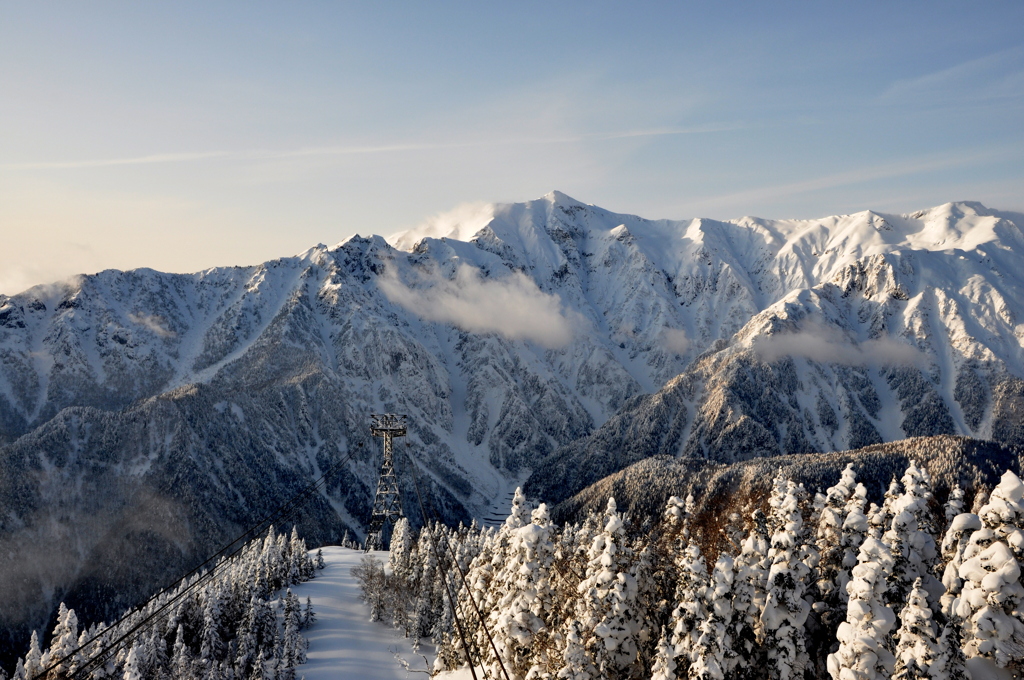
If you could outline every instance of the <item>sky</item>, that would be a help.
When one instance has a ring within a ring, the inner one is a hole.
[[[353,235],[403,231],[464,203],[526,201],[556,189],[606,209],[654,218],[814,217],[860,211],[907,212],[957,200],[976,200],[1002,210],[1024,211],[1024,2],[694,3],[517,2],[371,3],[51,3],[4,3],[0,20],[0,293],[11,294],[35,284],[110,268],[189,272],[222,265],[249,265]]]

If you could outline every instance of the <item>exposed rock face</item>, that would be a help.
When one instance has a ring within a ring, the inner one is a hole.
[[[377,468],[377,445],[366,432],[370,412],[395,411],[410,414],[410,449],[432,507],[449,522],[479,516],[529,471],[534,493],[558,500],[648,455],[684,455],[727,461],[797,452],[838,450],[912,435],[950,433],[1020,442],[1024,393],[1022,235],[1013,222],[977,204],[951,204],[906,217],[866,213],[807,221],[651,221],[587,206],[557,192],[531,203],[491,206],[465,223],[436,223],[426,232],[383,238],[360,238],[253,267],[213,269],[193,275],[107,271],[0,299],[0,589],[22,593],[0,605],[0,628],[19,639],[66,598],[89,621],[137,600],[293,495],[341,460],[345,463],[318,499],[305,506],[300,528],[311,542],[336,540],[346,529],[359,533],[368,519]],[[419,518],[409,475],[402,470],[407,514]],[[46,563],[34,545],[65,556]]]

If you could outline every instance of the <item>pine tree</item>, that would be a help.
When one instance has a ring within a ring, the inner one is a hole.
[[[43,670],[43,657],[37,632],[33,630],[31,635],[29,651],[25,658],[24,665],[24,671],[27,678],[31,680]]]
[[[595,667],[583,643],[579,621],[569,621],[566,626],[566,631],[564,635],[565,643],[562,660],[562,666],[556,676],[560,680],[596,680],[605,676]]]
[[[965,659],[960,641],[962,636],[960,626],[952,619],[946,622],[936,645],[937,653],[929,668],[929,675],[932,680],[970,680],[970,676],[966,673]]]
[[[883,680],[891,675],[895,659],[885,646],[888,634],[896,620],[892,611],[884,602],[888,578],[891,572],[893,560],[887,545],[873,536],[868,536],[863,543],[858,558],[858,565],[853,569],[852,578],[847,587],[849,598],[846,621],[840,625],[836,636],[840,644],[838,651],[828,656],[828,671],[834,680]]]
[[[944,507],[944,512],[945,520],[947,525],[958,515],[964,512],[964,498],[965,496],[963,488],[957,483],[951,490],[947,501]]]
[[[842,600],[839,594],[842,585],[840,575],[843,571],[843,560],[845,552],[843,537],[844,533],[843,529],[851,499],[855,496],[857,484],[853,464],[849,463],[842,472],[839,482],[834,486],[828,488],[822,500],[816,531],[817,544],[821,547],[821,556],[818,567],[818,587],[822,600],[830,608],[835,608]]]
[[[728,626],[732,619],[732,606],[733,584],[736,574],[732,557],[728,555],[720,555],[712,572],[711,585],[706,592],[708,600],[705,604],[707,615],[699,628],[700,633],[694,647],[688,676],[693,680],[723,680],[727,670],[734,666],[733,660],[738,656],[734,649]]]
[[[970,542],[971,535],[982,527],[981,519],[977,514],[969,513],[961,513],[953,518],[947,528],[941,544],[942,557],[945,564],[942,577],[942,583],[945,590],[940,599],[941,610],[946,617],[950,618],[954,616],[954,603],[962,591],[963,581],[960,577],[959,570],[963,562],[964,554]]]
[[[57,622],[52,635],[52,640],[48,656],[51,663],[61,662],[55,665],[52,672],[59,676],[63,674],[73,672],[81,662],[81,658],[70,658],[71,653],[78,647],[78,638],[79,634],[77,617],[73,609],[68,609],[62,601],[59,607]]]

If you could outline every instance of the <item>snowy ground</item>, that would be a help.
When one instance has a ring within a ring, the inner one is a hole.
[[[419,654],[413,653],[411,641],[401,636],[399,631],[369,620],[369,609],[359,598],[359,586],[350,573],[351,568],[360,564],[365,552],[337,547],[323,547],[326,567],[310,581],[291,588],[304,606],[307,597],[311,598],[317,620],[305,633],[310,642],[307,663],[297,668],[297,675],[308,680],[335,680],[339,678],[388,680],[392,679],[425,678],[434,658],[434,648],[425,641]],[[387,562],[387,552],[374,553],[383,564]],[[408,669],[402,666],[403,659],[409,665]]]

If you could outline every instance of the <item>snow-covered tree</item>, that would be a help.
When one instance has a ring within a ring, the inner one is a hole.
[[[61,603],[58,610],[57,623],[52,634],[52,639],[48,655],[49,663],[54,664],[52,672],[57,675],[74,672],[81,663],[81,658],[68,658],[78,646],[79,631],[77,617],[73,609],[67,608],[65,604]]]
[[[615,676],[628,669],[637,657],[637,634],[639,625],[636,602],[637,586],[631,571],[631,552],[625,542],[624,524],[613,498],[610,498],[606,509],[604,529],[594,539],[588,551],[588,562],[585,576],[578,587],[579,597],[577,615],[584,646],[598,671],[605,676]]]
[[[582,639],[580,622],[574,621],[569,621],[566,626],[566,630],[564,636],[565,642],[562,659],[562,666],[555,676],[560,680],[596,680],[605,676],[596,668],[589,655]]]
[[[731,621],[729,627],[729,635],[733,654],[726,659],[726,674],[739,680],[748,680],[761,677],[764,667],[763,650],[758,641],[761,628],[760,616],[767,596],[767,574],[769,543],[767,519],[761,511],[757,510],[752,515],[752,525],[741,547],[740,553],[734,561],[735,575],[733,584]]]
[[[901,480],[904,492],[891,503],[892,519],[883,539],[890,548],[894,562],[887,598],[888,603],[904,603],[914,582],[918,578],[923,580],[925,589],[937,595],[941,593],[941,586],[932,574],[937,556],[929,505],[932,501],[931,480],[927,472],[912,462]]]
[[[899,616],[901,622],[897,640],[893,678],[900,680],[924,680],[930,677],[930,668],[936,656],[937,650],[936,630],[932,611],[929,605],[927,593],[922,586],[922,582],[919,577],[913,584],[906,603]]]
[[[801,677],[808,663],[804,625],[810,612],[810,604],[804,599],[812,570],[808,563],[812,558],[806,536],[799,500],[804,491],[791,481],[779,486],[781,496],[771,499],[774,524],[777,528],[772,537],[768,556],[770,563],[768,574],[767,597],[761,615],[769,676],[773,680],[788,680]]]
[[[675,596],[676,604],[671,616],[672,640],[677,667],[681,675],[687,674],[693,658],[693,652],[700,634],[699,627],[701,623],[707,616],[706,604],[709,581],[704,558],[698,546],[691,541],[677,558],[677,580]]]
[[[883,680],[891,676],[895,660],[886,647],[887,637],[897,619],[884,600],[893,560],[887,545],[872,535],[863,542],[858,558],[858,564],[854,567],[851,580],[847,587],[849,598],[846,621],[840,624],[837,635],[840,646],[835,653],[828,656],[828,671],[834,680]]]
[[[489,625],[493,640],[506,668],[524,677],[534,666],[547,667],[549,662],[539,658],[549,646],[548,632],[554,607],[551,573],[554,556],[551,524],[546,505],[541,504],[532,514],[530,523],[512,531],[508,551],[508,558],[492,582],[492,586],[501,596],[489,618]],[[499,669],[492,659],[490,671],[496,674]],[[545,639],[535,640],[536,636],[543,633]]]
[[[942,576],[942,582],[944,590],[940,600],[941,610],[947,618],[954,617],[953,607],[962,590],[963,581],[960,577],[959,570],[963,562],[963,556],[970,542],[971,535],[982,527],[981,519],[978,515],[971,513],[961,513],[953,518],[949,524],[944,535],[941,546],[942,556],[945,565]]]
[[[963,624],[965,654],[969,658],[978,656],[991,660],[999,667],[1020,666],[1024,660],[1024,587],[1021,583],[1020,559],[1024,554],[1024,485],[1014,473],[1007,471],[979,512],[983,527],[972,533],[959,572],[963,587],[960,597],[954,605],[954,614]]]
[[[705,607],[707,615],[699,627],[699,634],[693,648],[688,675],[692,680],[722,680],[736,655],[730,635],[730,624],[732,620],[732,597],[733,583],[736,575],[733,558],[728,555],[720,555],[712,571],[711,584],[706,593],[707,600]]]
[[[122,680],[142,680],[143,676],[140,667],[140,662],[137,647],[134,643],[128,652],[126,660],[124,663],[124,669],[122,675]]]
[[[965,665],[966,660],[960,642],[962,636],[960,626],[956,623],[955,618],[947,621],[937,642],[936,649],[936,655],[929,668],[929,675],[932,680],[970,680]]]
[[[818,587],[821,599],[830,607],[835,607],[842,599],[839,594],[842,585],[841,578],[845,548],[843,538],[843,527],[846,520],[849,505],[857,489],[856,475],[851,462],[845,467],[837,484],[829,488],[821,500],[821,508],[817,519],[816,541],[820,549],[820,558],[818,566]]]

